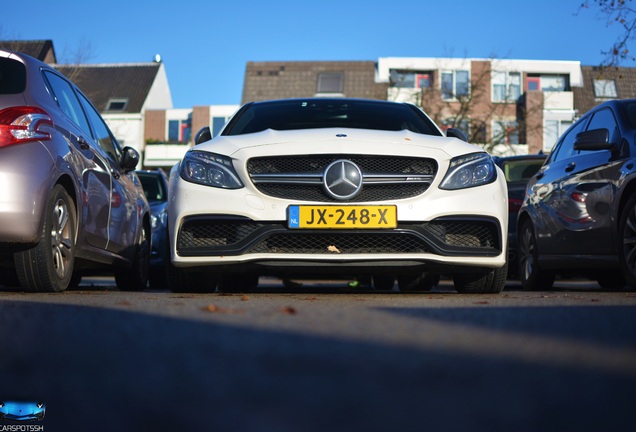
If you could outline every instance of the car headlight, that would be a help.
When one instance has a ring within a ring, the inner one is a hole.
[[[159,213],[155,215],[151,215],[151,226],[152,230],[161,229],[166,226],[167,218],[167,209],[164,207]]]
[[[440,184],[440,189],[450,190],[454,190],[474,187],[494,182],[497,177],[496,168],[491,156],[486,153],[475,153],[453,158],[450,163],[448,172]]]
[[[195,183],[219,188],[232,189],[238,189],[244,187],[234,169],[230,158],[212,153],[195,151],[187,152],[181,165],[181,170],[180,175],[184,180]]]

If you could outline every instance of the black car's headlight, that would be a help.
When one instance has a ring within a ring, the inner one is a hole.
[[[196,151],[191,151],[186,153],[181,165],[180,175],[184,180],[195,183],[219,188],[232,189],[238,189],[244,187],[233,167],[231,158],[212,153]]]
[[[491,156],[486,153],[476,153],[453,158],[450,163],[448,172],[440,184],[440,189],[453,190],[468,188],[482,185],[494,182],[497,177],[496,168]]]

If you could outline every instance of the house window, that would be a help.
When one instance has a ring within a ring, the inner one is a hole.
[[[516,102],[519,98],[521,94],[521,74],[518,72],[509,72],[493,71],[492,76],[492,85],[493,89],[492,98],[493,102]]]
[[[452,127],[459,129],[463,132],[468,136],[470,136],[470,119],[464,118],[458,119],[454,117],[449,117],[442,120],[441,125],[442,130],[446,131],[448,129]]]
[[[617,98],[617,92],[615,82],[614,80],[604,80],[598,79],[593,82],[594,87],[594,91],[595,97],[600,98]]]
[[[412,72],[401,72],[394,70],[390,70],[390,76],[391,86],[399,88],[414,88],[416,81],[416,74]]]
[[[457,70],[455,71],[442,71],[441,77],[442,99],[445,100],[452,100],[459,99],[468,95],[469,93],[469,72],[465,70]]]
[[[543,130],[543,151],[547,153],[551,152],[559,137],[572,125],[572,121],[560,120],[545,120]]]
[[[226,123],[227,119],[226,117],[213,117],[211,122],[212,126],[212,136],[215,137],[218,135]]]
[[[492,142],[495,144],[504,144],[509,145],[520,144],[519,139],[519,126],[517,121],[511,121],[500,120],[498,121],[494,121],[492,125]]]
[[[427,89],[432,87],[432,74],[430,73],[425,73],[421,74],[415,74],[415,87],[423,89]]]
[[[432,88],[433,82],[433,71],[413,71],[403,72],[405,71],[390,70],[390,81],[392,87],[403,88],[418,88],[423,89]]]
[[[552,75],[543,75],[540,77],[541,91],[548,92],[562,92],[566,90],[566,79],[564,76]]]
[[[528,77],[527,80],[527,90],[530,91],[539,91],[541,88],[541,81],[540,77]]]
[[[168,120],[168,142],[173,143],[187,143],[190,141],[191,133],[191,119],[185,120]]]
[[[109,99],[106,105],[105,111],[123,111],[126,109],[128,102],[128,98],[113,98]]]
[[[317,93],[338,94],[342,94],[344,91],[344,76],[343,72],[326,72],[324,73],[319,73],[317,80]]]

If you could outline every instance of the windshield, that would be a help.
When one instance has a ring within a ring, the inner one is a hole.
[[[420,111],[411,105],[379,101],[340,99],[312,99],[310,100],[292,100],[263,102],[248,104],[242,108],[223,131],[223,135],[239,135],[258,132],[270,129],[281,131],[290,130],[324,128],[349,128],[394,131],[408,130],[416,133],[441,136],[440,130]]]
[[[162,202],[167,200],[167,191],[164,190],[164,185],[160,178],[160,174],[137,172],[137,175],[141,182],[146,197],[149,202],[154,202],[158,201]]]

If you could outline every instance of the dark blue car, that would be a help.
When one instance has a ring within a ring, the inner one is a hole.
[[[5,402],[0,402],[0,419],[19,421],[31,421],[35,420],[39,421],[43,420],[45,413],[45,406],[43,403],[35,402],[25,402],[7,401]]]
[[[166,280],[165,268],[167,256],[167,207],[168,185],[167,176],[163,170],[138,170],[136,172],[150,206],[152,235],[150,265],[150,287],[154,289],[164,289],[167,287]]]
[[[561,136],[544,165],[530,181],[518,218],[518,233],[520,281],[526,289],[549,289],[554,282],[555,274],[585,276],[596,280],[603,289],[636,289],[636,99],[605,101],[586,113]]]

